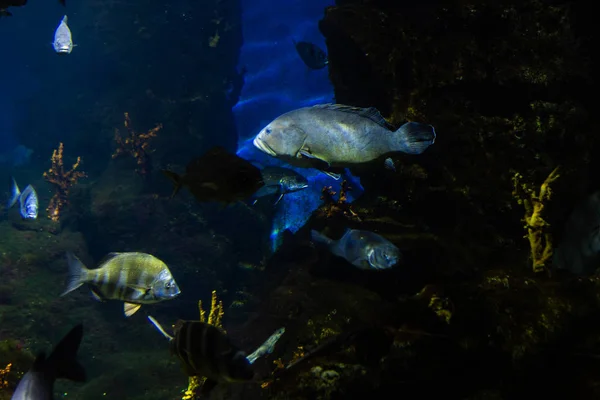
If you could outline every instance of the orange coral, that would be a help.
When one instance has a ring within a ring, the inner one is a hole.
[[[154,128],[150,129],[147,133],[136,133],[131,127],[131,121],[128,112],[124,112],[124,118],[125,116],[124,125],[128,133],[125,138],[121,137],[119,130],[115,128],[115,140],[117,147],[112,156],[113,159],[124,154],[128,154],[135,158],[138,166],[135,171],[144,176],[150,169],[150,160],[149,156],[150,152],[148,149],[150,139],[157,136],[158,131],[162,129],[163,125],[159,124]]]
[[[55,222],[59,221],[61,212],[64,206],[68,204],[68,196],[70,189],[79,179],[88,176],[82,171],[77,171],[81,162],[81,157],[77,157],[76,163],[72,166],[71,170],[65,172],[63,162],[63,143],[60,142],[58,149],[54,150],[51,158],[52,166],[48,171],[43,173],[44,178],[55,186],[55,192],[46,210],[50,219]]]
[[[320,214],[328,218],[338,215],[342,215],[349,218],[353,218],[359,221],[360,219],[356,213],[352,210],[352,206],[347,202],[347,193],[352,189],[349,185],[347,181],[343,181],[341,185],[339,197],[336,201],[333,196],[337,193],[329,186],[323,187],[321,198],[325,203],[319,211]]]
[[[11,368],[12,364],[10,362],[4,369],[0,369],[0,389],[7,388],[8,386],[8,382],[7,377],[11,370]]]

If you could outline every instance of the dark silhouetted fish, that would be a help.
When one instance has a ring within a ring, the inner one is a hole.
[[[187,165],[185,174],[181,176],[171,171],[165,170],[161,172],[172,180],[175,187],[172,197],[177,194],[182,186],[186,186],[195,198],[200,202],[213,201],[225,203],[232,203],[249,198],[264,185],[263,178],[260,170],[250,162],[234,154],[228,153],[223,147],[215,147],[202,156],[193,160]]]
[[[213,325],[199,321],[189,321],[179,320],[174,327],[174,336],[169,335],[152,316],[147,316],[151,323],[169,340],[171,353],[178,356],[182,363],[183,369],[188,376],[203,376],[207,378],[201,389],[201,395],[209,396],[211,390],[219,383],[233,383],[257,381],[257,376],[251,364],[259,358],[272,352],[276,343],[285,331],[285,327],[277,330],[249,356],[244,352],[231,343],[230,339],[223,330]]]
[[[12,12],[11,14],[7,9],[7,7],[19,7],[23,6],[27,4],[27,0],[0,0],[0,17],[5,16],[12,16]],[[59,0],[59,3],[63,5],[64,6],[66,6],[66,0]]]
[[[300,57],[307,66],[312,69],[321,69],[328,65],[328,61],[326,53],[321,49],[313,43],[301,41],[297,43],[294,39],[294,45]]]
[[[46,358],[44,353],[40,353],[36,358],[32,367],[23,377],[20,381],[11,399],[12,400],[52,400],[54,383],[56,379],[67,379],[78,382],[85,382],[86,378],[86,374],[82,365],[80,365],[76,359],[77,354],[83,335],[83,327],[80,323],[72,329],[55,347],[49,357]]]

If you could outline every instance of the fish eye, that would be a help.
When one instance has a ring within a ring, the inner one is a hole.
[[[266,134],[271,134],[272,130],[271,132],[271,128],[266,128],[265,131]]]
[[[166,288],[167,289],[171,289],[173,286],[172,282],[167,282],[165,286]]]

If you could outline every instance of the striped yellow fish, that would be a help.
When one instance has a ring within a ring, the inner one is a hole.
[[[68,286],[61,296],[65,295],[87,283],[91,286],[94,297],[98,300],[112,299],[124,301],[124,313],[127,318],[138,311],[142,304],[151,304],[174,298],[181,293],[179,288],[166,264],[159,259],[149,254],[136,252],[118,253],[110,253],[100,264],[98,268],[90,270],[74,255],[69,252],[67,258],[69,269]]]

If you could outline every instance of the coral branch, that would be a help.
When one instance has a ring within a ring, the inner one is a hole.
[[[550,226],[543,218],[544,205],[550,200],[551,194],[550,184],[560,177],[558,173],[559,167],[556,167],[548,176],[543,183],[540,188],[539,194],[536,194],[535,190],[530,183],[521,183],[523,176],[517,172],[513,178],[514,185],[513,196],[519,204],[523,205],[525,209],[525,215],[524,220],[526,224],[527,235],[525,236],[529,241],[534,272],[539,272],[544,270],[553,253],[552,238],[550,234],[545,230]]]
[[[88,176],[82,171],[77,171],[81,163],[81,157],[78,157],[75,163],[69,171],[65,172],[63,162],[63,143],[60,143],[58,149],[54,150],[51,158],[52,166],[48,171],[43,173],[43,177],[55,187],[55,192],[46,210],[50,219],[55,222],[59,222],[61,210],[68,204],[68,195],[71,187],[78,182],[79,179]]]
[[[9,372],[10,374],[12,364],[10,362],[5,368],[1,369],[0,370],[0,389],[7,388],[8,386],[8,379],[7,379]]]
[[[348,218],[352,218],[358,221],[361,220],[357,214],[352,210],[352,206],[347,200],[347,194],[352,189],[346,181],[341,182],[340,194],[337,200],[333,199],[336,192],[333,191],[331,186],[327,187],[323,187],[322,192],[321,199],[324,203],[319,212],[323,216],[330,218],[340,214]]]
[[[202,306],[202,301],[198,303],[200,317],[199,320],[222,329],[222,319],[224,315],[224,309],[222,301],[218,301],[216,291],[213,289],[211,297],[211,306],[207,320],[206,313]],[[197,376],[189,377],[189,382],[188,387],[184,393],[182,400],[189,400],[198,398],[201,389],[206,380],[206,377]]]
[[[158,132],[162,129],[163,125],[159,124],[145,133],[136,133],[131,126],[131,121],[128,112],[124,112],[124,126],[127,131],[127,135],[124,139],[120,134],[119,130],[115,128],[115,140],[117,147],[112,156],[113,159],[124,154],[128,154],[135,158],[138,166],[135,171],[141,175],[144,175],[148,173],[150,169],[150,156],[149,143],[150,139],[156,137]]]

